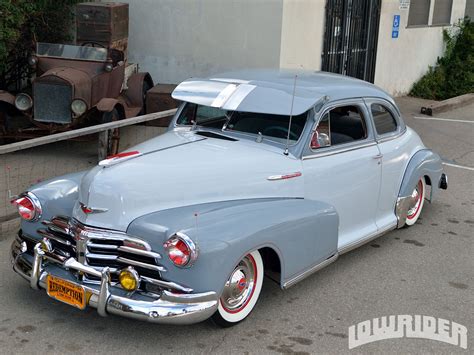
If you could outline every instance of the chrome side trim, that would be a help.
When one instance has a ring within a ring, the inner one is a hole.
[[[329,151],[321,152],[316,153],[311,155],[303,156],[302,160],[306,160],[329,156],[346,152],[360,149],[368,147],[375,146],[377,143],[374,141],[370,142],[368,142],[363,144],[353,145],[352,146],[343,148],[343,147],[336,149],[330,149]]]
[[[318,271],[332,263],[337,260],[339,254],[337,253],[328,258],[322,262],[313,266],[299,274],[290,279],[283,283],[283,289],[286,289],[290,287],[314,273]]]
[[[339,249],[339,254],[341,255],[350,251],[377,238],[390,231],[396,228],[396,224],[394,224],[386,227],[382,229],[370,234],[366,237],[353,242],[346,245]]]

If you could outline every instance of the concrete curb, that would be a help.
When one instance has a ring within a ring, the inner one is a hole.
[[[468,94],[462,95],[445,100],[434,103],[427,107],[421,107],[421,113],[426,115],[433,116],[433,114],[439,113],[464,106],[474,102],[474,93],[470,93]]]

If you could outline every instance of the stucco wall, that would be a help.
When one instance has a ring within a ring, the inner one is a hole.
[[[298,68],[314,70],[320,70],[321,66],[321,56],[323,47],[325,16],[325,8],[326,0],[285,0],[283,6],[283,18],[281,42],[280,65],[283,68]]]
[[[140,68],[151,73],[155,82],[164,83],[177,83],[191,76],[204,76],[221,71],[250,67],[279,67],[282,19],[283,0],[241,0],[237,1],[205,0],[124,0],[130,4],[130,24],[129,47],[130,61],[140,64]]]
[[[429,65],[435,65],[438,56],[442,55],[444,48],[442,33],[444,27],[438,26],[431,26],[407,28],[408,10],[399,10],[399,0],[382,0],[382,5],[380,23],[375,76],[375,84],[383,88],[391,94],[396,96],[408,93],[412,86],[427,70]],[[466,0],[453,0],[453,5],[451,22],[454,23],[464,15]],[[400,14],[400,25],[399,38],[391,39],[393,19],[395,14]],[[431,24],[432,11],[429,19]]]

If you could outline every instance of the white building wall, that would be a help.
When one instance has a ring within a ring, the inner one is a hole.
[[[445,27],[437,26],[412,27],[407,29],[408,10],[399,10],[400,0],[382,0],[375,77],[375,84],[396,96],[408,93],[415,82],[428,71],[428,65],[434,65],[438,57],[442,55],[444,50],[443,31]],[[466,4],[466,0],[453,0],[451,23],[456,23],[458,19],[463,18]],[[391,38],[392,33],[393,17],[400,14],[400,23],[399,38],[395,39]],[[430,24],[432,16],[434,0],[431,7]]]
[[[324,34],[325,16],[325,8],[326,0],[285,0],[283,6],[283,19],[281,41],[280,64],[280,68],[298,68],[312,70],[320,70],[322,55]]]
[[[140,65],[141,70],[150,72],[156,83],[177,83],[189,77],[207,76],[217,72],[242,68],[254,67],[278,68],[280,64],[280,53],[283,0],[240,0],[236,1],[206,0],[125,0],[130,7],[129,48],[129,60]]]

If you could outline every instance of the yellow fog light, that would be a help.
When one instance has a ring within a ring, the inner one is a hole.
[[[41,248],[44,252],[51,252],[52,250],[52,246],[49,240],[45,238],[40,242]]]
[[[138,274],[135,269],[131,267],[127,267],[127,268],[120,271],[119,278],[120,285],[126,290],[129,291],[134,291],[138,288],[140,279]]]

